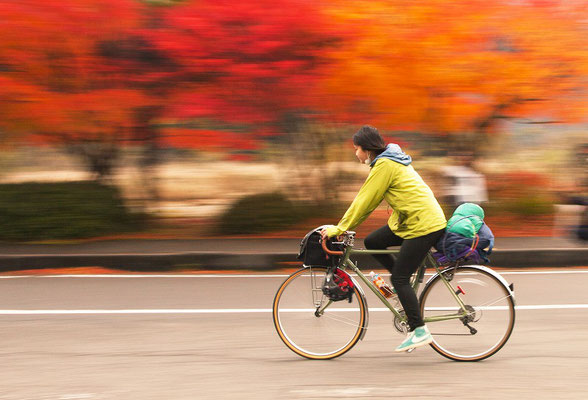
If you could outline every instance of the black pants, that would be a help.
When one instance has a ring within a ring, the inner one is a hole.
[[[444,229],[419,237],[411,239],[404,239],[394,234],[387,225],[374,231],[367,236],[364,241],[366,249],[372,249],[374,250],[385,249],[392,246],[401,246],[400,251],[396,258],[391,255],[385,254],[373,255],[376,260],[392,273],[391,282],[398,295],[399,300],[406,313],[411,331],[424,324],[416,294],[410,284],[410,278],[420,265],[431,248],[442,236]]]

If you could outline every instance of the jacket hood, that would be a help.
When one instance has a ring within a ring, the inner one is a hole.
[[[484,223],[483,220],[485,216],[484,211],[480,206],[472,203],[464,203],[457,208],[448,222],[448,226],[447,231],[460,234],[467,237],[474,237],[478,232]]]
[[[403,152],[399,145],[393,143],[387,144],[386,150],[377,156],[375,158],[370,164],[370,167],[373,167],[378,159],[382,158],[386,158],[401,164],[407,166],[411,164],[412,160],[411,156]]]

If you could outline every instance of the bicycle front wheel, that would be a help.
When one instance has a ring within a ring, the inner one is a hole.
[[[514,326],[515,316],[515,308],[512,293],[498,277],[482,268],[473,266],[464,266],[442,272],[448,281],[449,289],[439,274],[427,284],[421,295],[421,311],[434,339],[432,347],[443,356],[456,361],[477,361],[490,357],[502,348],[510,336]],[[466,313],[463,313],[450,289],[465,303]],[[460,318],[444,319],[449,316],[460,312],[463,314]]]
[[[337,357],[349,351],[358,341],[367,325],[367,306],[356,285],[351,303],[346,300],[332,302],[323,294],[321,289],[328,268],[322,267],[306,267],[290,275],[277,291],[273,304],[273,319],[278,334],[287,347],[299,355],[311,359],[329,359]]]

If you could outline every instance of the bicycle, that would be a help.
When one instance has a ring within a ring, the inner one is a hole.
[[[505,345],[514,328],[515,316],[514,286],[506,282],[502,276],[487,267],[479,265],[463,265],[465,258],[441,265],[430,251],[411,279],[411,284],[417,294],[424,277],[427,265],[435,269],[433,276],[426,282],[419,299],[423,319],[430,329],[434,339],[430,345],[436,352],[449,359],[459,361],[480,361],[493,355]],[[408,331],[407,319],[396,297],[390,298],[396,305],[392,304],[349,257],[358,254],[391,254],[396,250],[370,250],[353,248],[355,232],[346,232],[342,241],[332,243],[342,246],[343,250],[335,251],[327,247],[326,241],[322,241],[323,251],[331,257],[340,258],[335,265],[350,276],[353,293],[349,301],[331,301],[321,290],[330,267],[305,265],[286,279],[278,289],[273,302],[273,321],[278,334],[289,349],[301,356],[311,359],[330,359],[343,355],[364,338],[368,325],[368,304],[363,289],[353,277],[344,270],[348,267],[394,315],[394,326],[401,334]]]

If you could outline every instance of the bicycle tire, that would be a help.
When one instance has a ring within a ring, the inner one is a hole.
[[[493,273],[488,271],[486,267],[474,266],[462,266],[441,272],[445,274],[453,274],[449,283],[471,312],[465,318],[436,322],[427,322],[434,339],[430,345],[436,352],[447,358],[457,361],[478,361],[483,360],[497,353],[507,342],[514,328],[515,318],[515,304],[513,295],[508,286],[498,277]],[[458,311],[457,303],[438,273],[428,282],[420,296],[421,311],[424,318],[430,317],[444,313],[451,309]],[[477,332],[472,334],[471,327]]]
[[[346,300],[331,303],[322,315],[318,316],[315,311],[329,302],[320,290],[327,268],[323,267],[304,267],[289,276],[282,284],[276,293],[273,303],[272,311],[274,325],[279,336],[288,348],[300,356],[310,359],[331,359],[341,356],[351,349],[363,336],[364,331],[367,327],[368,309],[364,298],[361,294],[355,282],[351,304]]]

